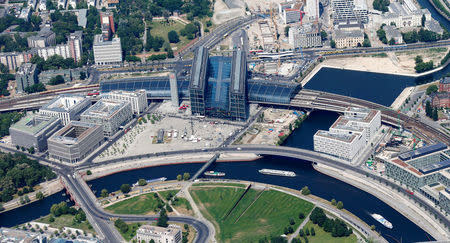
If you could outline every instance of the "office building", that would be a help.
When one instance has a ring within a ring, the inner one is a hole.
[[[284,24],[287,24],[300,22],[301,16],[300,10],[298,9],[291,9],[289,8],[284,10],[282,15],[281,16],[284,22]]]
[[[74,60],[77,64],[80,60],[81,62],[82,50],[82,31],[74,31],[76,32],[70,34],[68,37],[68,39],[67,43],[70,55]]]
[[[368,9],[365,0],[331,0],[331,4],[333,11],[333,23],[336,24],[343,22],[352,21],[357,21],[361,23],[368,23]]]
[[[278,10],[280,15],[282,15],[284,11],[284,10],[293,8],[295,4],[292,2],[279,2],[278,5]]]
[[[47,237],[43,234],[32,232],[15,229],[2,227],[1,229],[0,227],[0,242],[9,243],[44,243],[48,242]]]
[[[146,93],[145,90],[141,90],[132,92],[128,91],[121,91],[115,90],[117,91],[112,91],[101,95],[101,98],[117,101],[126,101],[130,102],[132,111],[135,114],[139,115],[143,113],[148,106]]]
[[[320,17],[319,8],[319,0],[306,0],[306,5],[304,10],[305,10],[306,15],[309,20],[316,20]]]
[[[200,46],[196,52],[196,54],[194,57],[191,74],[191,79],[189,89],[191,106],[191,110],[193,115],[205,115],[206,111],[205,109],[206,87],[206,77],[208,57],[208,51],[206,47]]]
[[[361,153],[365,147],[375,135],[381,126],[381,111],[373,110],[362,108],[347,108],[343,116],[340,116],[327,131],[319,130],[314,136],[314,150],[320,152],[327,154],[349,161],[351,161],[361,154]]]
[[[9,130],[11,137],[12,143],[15,147],[17,145],[21,147],[29,148],[33,147],[37,151],[41,152],[47,150],[47,139],[54,133],[62,127],[62,124],[59,118],[53,117],[44,116],[35,114],[31,114],[24,117],[19,121],[11,126]]]
[[[137,230],[136,235],[136,239],[140,242],[150,242],[152,239],[156,243],[182,243],[182,234],[181,227],[176,225],[170,225],[166,228],[155,226],[147,225],[143,225]]]
[[[301,26],[292,26],[289,30],[289,44],[290,44],[295,48],[300,48],[317,47],[322,46],[322,43],[320,33],[318,28],[317,25],[312,24],[305,24],[305,23]]]
[[[392,38],[395,42],[395,44],[402,44],[403,42],[403,38],[401,32],[394,26],[389,25],[385,25],[384,27],[383,25],[383,30],[384,30],[386,34],[386,38],[389,42]]]
[[[122,52],[120,38],[114,38],[110,41],[105,41],[100,33],[99,35],[95,35],[93,47],[95,64],[98,65],[109,65],[120,64],[122,61]]]
[[[49,157],[60,162],[73,163],[80,162],[101,145],[104,139],[102,127],[99,125],[75,121],[74,120],[54,134],[48,139],[48,149]]]
[[[450,92],[450,77],[443,77],[439,82],[439,92]]]
[[[63,125],[68,125],[71,121],[75,121],[79,119],[80,115],[85,109],[91,105],[91,101],[88,99],[82,96],[71,94],[62,94],[55,98],[45,105],[40,108],[39,113],[43,115],[57,117],[61,119]]]
[[[110,37],[115,34],[115,28],[114,23],[113,12],[109,11],[105,11],[107,12],[100,12],[100,18],[102,34],[104,40],[110,40]]]
[[[448,168],[450,167],[450,151],[445,144],[439,143],[441,144],[433,144],[402,154],[398,157],[384,161],[387,176],[404,185],[408,186],[411,190],[421,194],[436,205],[441,207],[445,212],[450,213],[450,199],[449,195],[450,183],[450,173]]]
[[[336,48],[346,48],[357,47],[359,43],[359,45],[363,46],[362,45],[364,41],[364,35],[363,26],[357,21],[348,21],[346,22],[342,22],[335,26],[333,33],[333,40],[334,40],[336,44]]]
[[[397,28],[412,27],[416,27],[421,26],[422,16],[425,15],[426,20],[432,20],[431,14],[428,9],[418,9],[411,3],[407,4],[408,0],[405,0],[403,4],[399,2],[392,2],[389,6],[389,11],[377,17],[374,17],[374,23],[378,25],[383,25],[381,24],[390,25],[394,23]]]
[[[81,121],[83,122],[95,124],[100,125],[103,127],[104,136],[107,137],[113,136],[120,128],[120,126],[124,125],[131,120],[133,114],[132,112],[131,103],[128,101],[118,101],[106,99],[101,99],[81,114]]]
[[[15,75],[16,87],[17,91],[20,92],[24,92],[26,88],[35,84],[38,82],[36,65],[34,64],[28,63],[24,63],[22,66],[21,65]]]
[[[43,28],[37,35],[28,37],[27,39],[28,47],[33,48],[42,48],[50,46],[56,45],[55,33],[48,28]]]

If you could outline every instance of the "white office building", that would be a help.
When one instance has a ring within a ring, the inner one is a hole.
[[[181,227],[176,225],[170,225],[166,228],[148,225],[143,225],[137,230],[136,235],[136,239],[140,242],[150,242],[152,239],[156,243],[182,243],[182,234]]]
[[[327,154],[349,161],[353,161],[358,156],[359,156],[365,147],[374,136],[381,126],[381,111],[359,108],[348,108],[344,113],[344,115],[339,117],[333,124],[328,131],[318,130],[314,136],[314,150],[320,152]]]
[[[406,4],[407,0],[402,4],[399,2],[392,2],[389,6],[389,12],[384,13],[380,16],[374,16],[374,24],[379,25],[385,24],[386,25],[391,25],[393,22],[397,28],[414,27],[421,26],[422,17],[424,14],[427,21],[432,20],[431,14],[428,9],[419,9],[415,8],[414,4],[410,3]]]
[[[78,120],[81,114],[86,108],[90,106],[91,102],[90,100],[82,96],[70,94],[64,94],[55,98],[47,104],[42,107],[38,112],[42,115],[51,116],[60,118],[63,124],[66,125],[70,123],[70,121]]]
[[[319,0],[306,0],[305,13],[309,20],[315,20],[319,18],[320,17],[319,8]]]
[[[128,101],[118,101],[106,99],[100,99],[100,100],[83,112],[80,117],[82,122],[101,125],[103,128],[103,132],[105,137],[109,137],[114,135],[118,131],[122,125],[124,125],[131,120],[133,113],[132,114],[131,103]]]
[[[105,41],[100,33],[99,35],[95,35],[94,40],[93,48],[94,54],[94,58],[96,65],[109,65],[120,64],[122,61],[122,52],[120,38],[114,38],[110,41]]]
[[[129,101],[131,104],[132,112],[135,114],[139,115],[148,107],[147,98],[145,90],[141,90],[133,92],[116,90],[102,95],[101,97],[106,99],[118,101]]]
[[[305,24],[305,23],[301,26],[292,26],[289,30],[289,44],[293,46],[293,48],[300,48],[317,47],[322,46],[322,43],[320,33],[316,25],[312,24]]]

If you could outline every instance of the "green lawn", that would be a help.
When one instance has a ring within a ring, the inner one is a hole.
[[[181,207],[187,210],[192,210],[192,208],[188,200],[184,198],[177,197],[178,201],[177,202],[173,201],[172,202],[172,206],[174,206],[176,210],[177,209]]]
[[[192,40],[189,40],[185,37],[180,35],[180,30],[184,28],[185,25],[178,21],[171,20],[170,19],[168,24],[165,20],[164,20],[154,20],[149,24],[146,26],[151,27],[151,31],[152,36],[160,36],[164,38],[167,43],[168,41],[168,32],[172,30],[175,30],[179,36],[180,41],[177,43],[171,43],[172,48],[178,50],[190,42]]]
[[[114,204],[105,208],[108,211],[117,214],[136,214],[143,215],[151,213],[156,213],[157,209],[158,199],[154,197],[155,193],[149,193],[145,194],[131,198],[125,200]]]
[[[174,196],[180,191],[178,190],[167,190],[165,191],[158,191],[158,192],[161,196],[162,198],[166,200],[166,199],[169,194],[173,194],[171,195]]]
[[[75,215],[69,215],[65,214],[67,215],[62,215],[58,217],[54,217],[55,221],[50,223],[49,219],[51,215],[48,215],[40,218],[36,220],[38,222],[45,223],[50,225],[50,227],[57,228],[69,227],[76,228],[80,229],[88,233],[92,233],[95,234],[95,232],[90,224],[87,220],[82,222],[78,224],[74,224],[73,220],[74,216]]]
[[[312,210],[313,206],[312,204],[296,197],[272,190],[263,192],[257,200],[252,204],[256,197],[261,191],[251,189],[227,218],[223,218],[245,189],[237,188],[205,188],[198,187],[191,189],[191,194],[205,216],[211,220],[215,221],[219,228],[216,233],[218,242],[252,242],[257,241],[265,236],[278,235],[283,234],[283,229],[289,225],[289,218],[295,219],[295,224],[291,226],[295,229],[303,221],[298,219],[298,215],[301,211],[306,215]]]
[[[127,242],[131,241],[136,234],[137,229],[142,225],[143,225],[143,223],[137,222],[133,223],[127,223],[129,227],[127,232],[124,233],[120,231],[116,226],[116,228],[122,236]]]
[[[348,237],[333,237],[332,238],[331,233],[325,232],[322,228],[315,224],[313,224],[310,220],[309,223],[308,221],[303,229],[308,228],[314,227],[314,228],[316,235],[314,236],[308,236],[309,243],[355,243],[357,242],[357,238],[355,234],[353,234]],[[304,240],[302,237],[302,242],[304,242]]]

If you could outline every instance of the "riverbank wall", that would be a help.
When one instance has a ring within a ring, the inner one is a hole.
[[[417,205],[406,198],[402,197],[401,194],[392,189],[378,183],[378,181],[372,180],[370,178],[344,171],[324,165],[312,165],[316,170],[321,173],[351,185],[357,188],[373,195],[406,217],[432,236],[437,240],[448,240],[450,237],[450,232],[442,225],[430,215]]]

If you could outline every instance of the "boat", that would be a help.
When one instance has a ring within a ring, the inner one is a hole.
[[[223,172],[211,171],[207,171],[203,174],[206,176],[216,176],[218,177],[225,176],[225,173]]]
[[[382,224],[386,227],[390,229],[394,228],[393,227],[392,223],[391,223],[382,216],[378,214],[374,214],[376,213],[370,215],[372,216],[372,217],[380,223]]]
[[[146,180],[147,184],[149,184],[155,182],[164,181],[168,179],[165,177],[161,177],[161,178]],[[137,181],[137,182],[133,184],[133,186],[137,186],[139,185],[139,181]]]
[[[262,169],[258,171],[262,174],[270,175],[285,176],[290,177],[294,177],[297,175],[294,172],[290,171],[277,170],[271,169]]]

